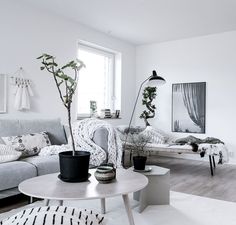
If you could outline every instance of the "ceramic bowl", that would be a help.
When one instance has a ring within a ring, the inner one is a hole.
[[[103,166],[99,166],[96,171],[94,175],[98,182],[104,184],[112,182],[113,178],[114,180],[116,176],[115,170],[112,166],[108,166],[104,165]]]

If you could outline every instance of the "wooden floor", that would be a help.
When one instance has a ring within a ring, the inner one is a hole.
[[[148,161],[148,164],[155,164],[163,167],[170,168],[171,174],[171,190],[190,194],[212,198],[222,200],[236,202],[236,165],[217,165],[214,178],[210,175],[209,164],[210,163],[193,160],[179,159],[164,157],[154,157]],[[0,200],[0,213],[22,206],[28,204],[29,199],[23,196],[19,196],[13,198],[5,199],[4,201]]]
[[[215,175],[212,177],[210,173],[209,164],[208,162],[196,161],[197,160],[176,159],[164,157],[155,157],[147,163],[155,164],[163,167],[170,168],[171,174],[171,190],[179,192],[212,198],[222,200],[236,202],[236,165],[229,165],[225,164],[221,165],[216,165]]]

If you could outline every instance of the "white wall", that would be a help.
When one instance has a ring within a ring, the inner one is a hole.
[[[9,86],[8,93],[8,114],[0,114],[0,118],[46,118],[59,117],[64,121],[66,120],[65,111],[60,100],[52,77],[48,74],[39,70],[40,62],[35,58],[43,53],[47,53],[55,55],[60,63],[66,63],[68,60],[75,59],[77,54],[77,42],[81,39],[122,53],[122,58],[122,120],[112,120],[113,123],[118,123],[122,124],[127,123],[133,102],[135,91],[135,47],[106,35],[55,15],[31,7],[17,1],[7,0],[0,0],[0,73],[6,73],[10,76],[18,69],[22,66],[28,74],[27,78],[31,79],[34,84],[34,91],[36,94],[32,101],[32,110],[29,112],[18,112],[13,107],[13,102],[12,87]]]
[[[195,135],[199,137],[211,136],[220,138],[225,142],[230,150],[234,152],[235,156],[231,161],[232,163],[236,158],[236,136],[235,132],[236,124],[236,106],[235,102],[236,96],[236,31],[224,33],[175,41],[149,45],[141,46],[137,48],[137,64],[136,68],[137,74],[137,87],[143,79],[150,75],[152,70],[156,69],[158,73],[166,79],[167,83],[159,88],[156,102],[157,108],[157,116],[152,122],[153,125],[171,133],[171,93],[172,83],[193,82],[203,81],[207,83],[206,110],[206,134]],[[140,105],[136,115],[136,124],[142,123],[138,117],[141,110]],[[189,135],[187,134],[173,133],[180,137]]]

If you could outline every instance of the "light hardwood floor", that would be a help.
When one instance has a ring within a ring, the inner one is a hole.
[[[164,167],[170,168],[171,174],[171,190],[184,193],[201,196],[222,200],[236,202],[236,165],[229,165],[225,164],[216,166],[215,176],[210,176],[209,164],[208,162],[204,162],[193,160],[182,159],[178,159],[166,157],[155,156],[148,160],[148,164],[153,164]],[[21,196],[12,198],[3,200],[5,201],[0,200],[0,213],[22,206],[28,204],[29,198]]]
[[[170,168],[171,178],[171,190],[184,193],[201,196],[222,200],[236,202],[236,165],[230,165],[226,164],[220,165],[216,165],[215,175],[212,177],[210,174],[209,163],[200,161],[192,160],[180,159],[176,159],[164,157],[153,157],[153,159],[149,160],[149,163],[158,165],[163,167]]]

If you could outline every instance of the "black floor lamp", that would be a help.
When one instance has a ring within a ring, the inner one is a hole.
[[[150,76],[142,82],[139,88],[139,89],[135,102],[131,116],[129,123],[128,128],[126,132],[126,137],[124,145],[124,151],[125,149],[127,140],[131,125],[134,114],[139,97],[140,93],[142,89],[142,87],[148,80],[148,86],[152,86],[153,87],[162,85],[166,83],[165,79],[160,76],[159,77],[154,69],[151,76]]]

